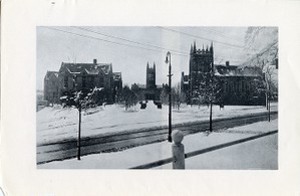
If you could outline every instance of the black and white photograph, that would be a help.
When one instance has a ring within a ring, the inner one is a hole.
[[[278,170],[278,85],[279,49],[278,36],[279,28],[275,26],[36,26],[36,169],[158,169],[235,170]]]

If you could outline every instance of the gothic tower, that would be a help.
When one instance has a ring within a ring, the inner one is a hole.
[[[152,67],[149,66],[149,63],[147,63],[146,78],[146,88],[149,89],[155,89],[156,87],[156,67],[154,62]]]
[[[195,94],[199,87],[202,79],[203,74],[207,73],[213,70],[214,68],[214,60],[213,43],[211,43],[210,47],[208,46],[204,47],[204,45],[203,44],[202,49],[197,49],[196,44],[194,41],[194,45],[191,46],[190,54],[189,69],[189,76],[190,96],[189,96],[191,99],[196,96]]]

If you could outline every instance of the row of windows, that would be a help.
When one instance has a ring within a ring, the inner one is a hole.
[[[76,79],[76,83],[80,86],[81,83],[81,87],[85,88],[86,87],[95,86],[95,77],[87,76],[81,76],[83,77],[79,77]],[[66,76],[65,78],[64,76],[64,87],[66,88],[70,88],[70,86],[74,87],[75,85],[75,79]],[[104,82],[104,78],[100,77],[102,78],[99,78],[100,87],[101,86],[103,86]]]
[[[251,91],[253,87],[253,83],[249,81],[241,81],[237,82],[228,82],[224,83],[224,91],[227,92],[238,92]]]

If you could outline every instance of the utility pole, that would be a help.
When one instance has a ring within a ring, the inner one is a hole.
[[[80,154],[81,146],[81,108],[82,110],[81,105],[79,102],[78,113],[79,111],[79,120],[78,135],[77,146],[78,150],[77,159],[80,160],[80,156],[81,152]]]
[[[215,89],[214,84],[215,86],[214,81],[214,67],[212,62],[210,73],[209,72],[210,76],[209,74],[210,80],[211,80],[209,85],[211,85],[210,94],[211,92],[210,97],[210,119],[209,117],[210,122],[210,126],[209,129],[211,133],[212,131],[212,112],[213,102],[213,98],[215,95],[214,93]]]
[[[172,142],[172,135],[171,137],[172,131],[172,104],[171,87],[171,76],[172,78],[171,69],[171,54],[168,50],[166,57],[166,59],[165,63],[168,64],[169,62],[169,75],[168,73],[169,81],[169,120],[168,118],[169,124],[168,141],[171,142]]]

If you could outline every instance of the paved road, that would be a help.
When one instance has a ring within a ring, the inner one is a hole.
[[[81,155],[85,155],[103,152],[107,152],[118,151],[142,145],[163,141],[167,139],[168,127],[164,126],[162,127],[155,127],[151,128],[127,131],[116,133],[98,135],[91,138],[87,137],[81,139]],[[37,164],[41,164],[57,160],[62,160],[76,157],[77,153],[77,141],[72,139],[69,140],[37,145]],[[262,113],[260,114],[255,114],[247,115],[231,118],[227,118],[217,119],[213,121],[213,129],[216,130],[229,128],[266,120],[267,120],[267,113]],[[209,121],[200,121],[197,122],[177,124],[173,126],[173,129],[178,129],[184,132],[185,135],[193,133],[206,131],[209,127]],[[271,112],[271,119],[277,119],[277,112]]]

